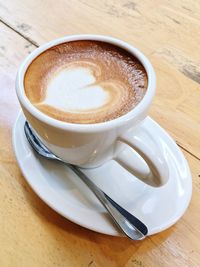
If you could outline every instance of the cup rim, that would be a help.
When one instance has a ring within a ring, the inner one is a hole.
[[[36,49],[30,54],[26,58],[22,63],[18,71],[16,81],[16,92],[21,105],[25,107],[32,115],[41,121],[47,124],[60,129],[78,132],[90,132],[97,131],[108,130],[114,127],[119,127],[140,115],[143,111],[147,109],[150,105],[154,96],[156,87],[156,78],[154,70],[152,65],[143,53],[138,49],[122,40],[112,37],[103,35],[85,34],[80,34],[76,35],[71,35],[56,39],[42,45]],[[46,50],[52,47],[65,42],[76,41],[78,40],[91,40],[107,42],[126,50],[137,58],[141,63],[145,69],[147,73],[148,81],[147,91],[142,99],[132,110],[125,114],[119,117],[109,121],[97,123],[89,124],[82,124],[65,122],[57,120],[43,113],[35,107],[34,107],[25,94],[24,85],[24,76],[28,67],[34,59]]]

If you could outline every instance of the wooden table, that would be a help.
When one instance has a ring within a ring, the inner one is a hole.
[[[177,267],[196,267],[200,266],[200,134],[200,38],[200,2],[193,0],[155,1],[105,0],[98,1],[92,0],[75,0],[71,1],[63,0],[32,0],[0,0],[0,144],[0,263],[0,267],[15,266],[75,266],[93,267],[97,266],[156,267],[162,266]],[[92,33],[109,35],[120,38],[141,49],[150,59],[153,64],[157,74],[157,93],[151,109],[150,114],[158,123],[170,133],[182,150],[189,163],[193,177],[193,196],[188,210],[178,223],[166,231],[150,237],[143,241],[133,242],[125,238],[102,235],[83,228],[63,218],[42,202],[29,186],[23,177],[16,162],[12,147],[11,138],[13,124],[20,108],[15,93],[15,76],[20,63],[28,54],[38,46],[52,39],[75,33]]]

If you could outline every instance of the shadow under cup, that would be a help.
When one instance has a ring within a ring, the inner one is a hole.
[[[54,40],[40,47],[31,53],[23,62],[18,72],[16,82],[16,92],[24,114],[30,124],[39,137],[50,150],[64,161],[86,168],[98,167],[109,160],[117,158],[124,147],[120,142],[130,146],[144,158],[151,170],[152,174],[150,185],[157,186],[164,184],[168,178],[168,173],[166,164],[162,156],[158,153],[153,153],[153,151],[149,151],[146,137],[137,136],[137,126],[145,119],[155,93],[156,81],[155,74],[152,66],[148,59],[137,49],[130,45],[120,40],[111,37],[95,35],[73,35]],[[99,123],[89,124],[79,124],[60,121],[52,118],[46,115],[33,106],[26,96],[24,89],[24,76],[27,69],[33,60],[44,51],[59,44],[77,40],[94,40],[109,43],[126,50],[137,58],[145,68],[148,79],[148,85],[146,93],[141,101],[129,112],[113,120]],[[122,158],[120,163],[124,164]]]

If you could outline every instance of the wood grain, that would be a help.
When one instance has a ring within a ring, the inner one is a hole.
[[[199,2],[195,1],[191,4],[187,1],[173,1],[172,6],[170,1],[148,1],[148,0],[137,2],[124,0],[119,1],[115,0],[109,1],[77,0],[71,1],[58,0],[55,5],[53,0],[36,1],[18,0],[9,0],[7,1],[0,1],[0,17],[3,21],[34,44],[38,45],[55,38],[70,34],[85,33],[94,33],[114,36],[122,39],[138,47],[149,57],[153,64],[157,75],[157,93],[154,104],[151,110],[150,115],[158,121],[172,136],[177,142],[188,151],[200,159],[200,110],[199,106],[200,98],[200,67],[199,45],[200,41],[199,28],[200,24],[199,15],[197,11],[200,6]],[[50,6],[54,7],[52,12]]]
[[[199,105],[200,99],[199,76],[199,30],[200,7],[198,1],[142,1],[138,2],[128,1],[64,1],[29,1],[4,1],[0,0],[0,17],[2,21],[0,25],[0,79],[1,83],[0,98],[0,195],[0,266],[6,267],[15,266],[51,266],[94,267],[99,266],[124,267],[172,267],[200,267],[200,251],[199,247],[200,231],[199,225],[200,217],[199,209],[200,197],[200,171],[199,167],[200,149],[200,113]],[[141,242],[133,242],[125,238],[110,237],[93,232],[73,224],[56,213],[40,200],[25,181],[16,162],[12,149],[11,138],[12,127],[19,109],[19,105],[15,96],[14,83],[17,69],[21,61],[38,45],[49,40],[68,34],[89,32],[115,36],[123,39],[141,48],[151,60],[156,70],[158,82],[157,94],[150,113],[175,139],[182,147],[191,168],[193,177],[193,195],[191,203],[186,213],[177,224],[162,233],[152,236]]]

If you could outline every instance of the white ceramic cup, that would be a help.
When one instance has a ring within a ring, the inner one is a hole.
[[[168,178],[168,169],[166,161],[160,151],[159,147],[156,147],[155,138],[137,131],[140,123],[145,119],[155,93],[156,81],[155,74],[152,66],[148,59],[137,49],[131,45],[123,41],[111,37],[96,35],[73,35],[54,40],[38,48],[29,55],[22,64],[18,72],[16,82],[16,90],[18,98],[24,113],[27,119],[37,134],[48,148],[55,154],[65,161],[85,168],[91,168],[99,166],[109,160],[114,159],[134,173],[135,173],[134,163],[129,163],[125,157],[123,157],[121,152],[125,146],[124,143],[129,145],[133,149],[145,160],[151,170],[150,174],[145,177],[139,173],[138,177],[143,179],[146,183],[155,186],[160,186],[167,182]],[[49,48],[64,42],[74,41],[76,40],[97,40],[113,44],[126,50],[137,58],[143,64],[148,76],[148,86],[146,94],[138,105],[129,112],[122,116],[113,120],[105,122],[93,124],[76,124],[59,121],[46,115],[33,106],[25,94],[24,87],[24,76],[27,69],[31,62],[40,54]],[[154,142],[155,149],[150,149],[148,144]]]

